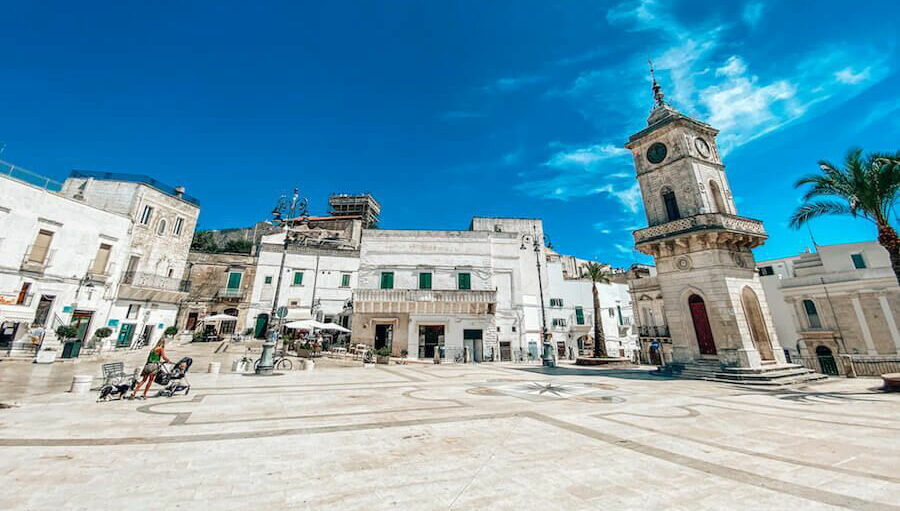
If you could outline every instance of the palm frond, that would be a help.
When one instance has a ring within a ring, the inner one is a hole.
[[[819,201],[801,205],[793,214],[790,219],[790,227],[797,229],[812,219],[820,216],[831,215],[852,214],[851,208],[847,204],[843,204],[835,201]]]

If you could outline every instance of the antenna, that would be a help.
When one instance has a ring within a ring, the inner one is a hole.
[[[818,245],[814,237],[813,232],[811,228],[811,226],[809,222],[807,222],[806,225],[807,226],[809,235],[811,239],[813,245],[816,251],[817,253],[818,251]]]

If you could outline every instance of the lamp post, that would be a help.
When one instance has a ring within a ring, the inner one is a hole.
[[[542,364],[545,366],[555,366],[555,361],[553,354],[553,348],[550,341],[551,334],[549,334],[546,323],[546,314],[543,291],[541,264],[541,251],[542,245],[547,246],[549,249],[552,245],[548,237],[544,235],[537,235],[536,226],[533,226],[533,235],[522,234],[520,250],[524,250],[528,249],[530,244],[535,253],[537,273],[539,286],[539,295],[541,311],[541,329],[542,351]]]
[[[308,199],[299,197],[299,190],[295,188],[291,200],[282,194],[272,212],[273,217],[272,224],[283,228],[285,236],[283,244],[281,257],[267,332],[265,340],[262,345],[262,351],[259,364],[256,369],[256,375],[272,375],[274,368],[274,353],[280,330],[274,326],[283,276],[286,257],[289,245],[298,239],[298,234],[290,230],[289,223],[295,223],[298,217],[302,222],[308,215]]]

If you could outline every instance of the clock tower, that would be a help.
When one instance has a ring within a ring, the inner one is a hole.
[[[671,336],[671,362],[674,368],[691,367],[713,372],[728,370],[758,374],[778,368],[785,369],[785,360],[756,270],[752,248],[762,245],[767,237],[761,221],[739,216],[716,142],[717,130],[705,123],[682,114],[666,103],[660,86],[653,77],[654,104],[646,128],[631,136],[626,146],[632,153],[649,227],[633,232],[636,249],[655,258],[659,291],[662,298],[665,321]]]

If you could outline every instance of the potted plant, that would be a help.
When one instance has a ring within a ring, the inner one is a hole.
[[[302,343],[296,343],[297,349],[296,347],[296,352],[299,357],[311,358],[312,354],[312,347],[308,340]]]
[[[100,347],[101,352],[105,347],[106,339],[112,335],[112,330],[107,327],[101,327],[94,332],[94,337],[99,341]]]
[[[391,349],[388,347],[383,347],[375,350],[376,362],[378,364],[384,364],[386,365],[390,363]]]
[[[178,333],[178,328],[175,326],[168,326],[164,331],[164,335],[169,338],[173,337],[174,336]]]
[[[55,332],[57,336],[64,345],[62,356],[62,358],[77,358],[81,349],[80,341],[76,339],[78,335],[78,331],[76,327],[72,325],[60,325]]]

